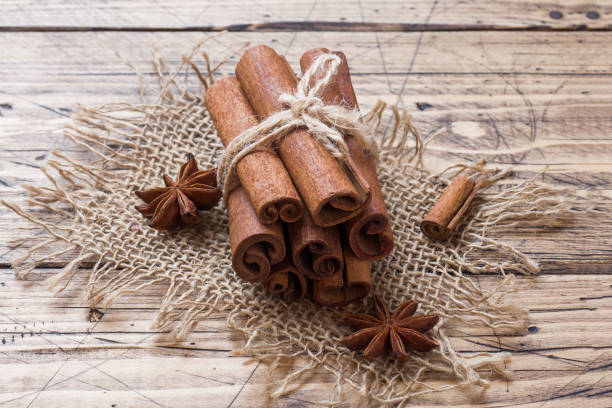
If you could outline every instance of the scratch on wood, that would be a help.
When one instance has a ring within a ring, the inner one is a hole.
[[[584,370],[579,374],[558,390],[555,394],[551,396],[539,406],[541,408],[549,402],[557,399],[570,397],[588,392],[592,390],[594,385],[600,382],[602,378],[598,379],[595,383],[591,385],[586,388],[580,389],[576,391],[561,393],[566,389],[573,383],[579,379],[580,377],[589,372],[592,364],[600,360],[604,356],[609,352],[604,352],[588,363]],[[604,377],[607,375],[606,373]]]
[[[91,367],[91,368],[112,379],[125,387],[129,390],[151,402],[156,405],[163,408],[165,406],[152,398],[143,393],[138,390],[132,388],[128,384],[116,377],[103,370],[99,366],[95,366],[87,362],[84,363]]]
[[[312,5],[306,17],[305,18],[304,22],[307,23],[311,16],[318,2],[318,0],[314,0]],[[297,30],[296,30],[293,35],[285,51],[285,54],[289,54],[288,53],[292,46],[296,38],[299,31]]]
[[[236,400],[246,385],[251,379],[258,367],[260,366],[261,362],[259,361],[256,366],[251,373],[239,390],[227,407],[228,408],[230,408]]]
[[[389,91],[389,92],[393,92],[385,60],[380,41],[378,33],[375,33],[375,36],[377,48],[379,52],[380,57],[383,70]]]
[[[408,72],[404,79],[399,92],[397,100],[397,104],[401,103],[401,98],[405,89],[406,84],[408,79],[408,76],[411,72],[415,62],[421,46],[423,37],[425,32],[423,30],[419,35],[417,41],[412,57],[407,70]],[[424,24],[422,24],[426,27],[428,26],[434,11],[438,3],[438,0],[434,0]]]
[[[46,390],[49,385],[53,379],[54,379],[69,360],[68,356],[62,363],[60,366],[44,385],[36,394],[34,397],[27,406],[27,408],[29,408],[44,390]],[[78,349],[78,346],[82,345],[83,341],[90,335],[89,331],[78,343],[79,343],[77,347]],[[98,323],[96,322],[93,327],[92,331]]]
[[[30,408],[31,406],[42,392],[47,388],[50,383],[57,375],[65,365],[66,364],[68,360],[67,359],[62,362],[62,363],[49,379],[47,381],[40,390],[37,391],[35,395],[29,403],[28,402],[27,408]]]
[[[581,367],[583,363],[587,363],[587,361],[568,358],[556,356],[551,354],[544,354],[541,352],[547,352],[555,350],[565,350],[570,347],[563,347],[523,349],[513,348],[506,345],[500,342],[499,345],[488,343],[481,341],[476,341],[465,338],[464,340],[470,343],[477,345],[488,347],[494,349],[498,349],[498,351],[505,351],[515,353],[525,353],[537,355],[545,358],[558,360],[566,362],[566,363]]]

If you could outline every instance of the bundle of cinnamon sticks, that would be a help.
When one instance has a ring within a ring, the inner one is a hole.
[[[278,294],[288,303],[301,300],[310,295],[315,303],[327,306],[341,306],[368,296],[371,285],[370,263],[389,254],[394,244],[388,216],[377,177],[375,160],[359,140],[349,134],[343,137],[351,156],[343,160],[335,159],[305,127],[290,131],[270,147],[252,152],[241,159],[236,166],[236,174],[240,183],[226,194],[233,268],[240,277],[251,282],[262,282],[269,292]],[[226,77],[213,84],[206,92],[206,105],[223,144],[227,145],[244,131],[277,112],[287,109],[278,99],[283,94],[291,94],[295,91],[298,79],[286,59],[267,46],[256,46],[247,49],[236,67],[235,76]],[[317,95],[327,105],[337,105],[350,109],[359,109],[353,88],[347,61],[343,53],[333,51],[342,61],[337,71]],[[300,59],[301,72],[306,71],[320,55],[330,53],[328,49],[318,48],[305,52]],[[321,70],[311,78],[316,82],[326,74]]]

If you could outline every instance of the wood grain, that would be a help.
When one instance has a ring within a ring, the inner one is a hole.
[[[343,49],[355,71],[353,78],[360,102],[365,110],[379,98],[394,103],[398,101],[413,115],[415,124],[425,137],[444,126],[448,131],[431,144],[425,163],[433,171],[441,170],[450,163],[486,158],[494,166],[516,169],[519,178],[530,178],[549,166],[541,181],[558,186],[594,191],[612,198],[612,139],[610,135],[612,100],[612,88],[606,55],[612,53],[612,44],[607,33],[539,33],[471,32],[467,33],[425,33],[421,38],[415,33],[300,33],[295,37],[288,33],[230,33],[222,39],[212,40],[208,48],[211,55],[229,55],[233,57],[222,72],[231,73],[238,57],[238,44],[245,41],[268,44],[286,54],[296,69],[302,51],[323,44],[333,49]],[[61,137],[61,127],[77,103],[93,106],[111,102],[138,101],[138,82],[134,72],[115,56],[115,49],[147,77],[153,78],[150,43],[156,42],[160,54],[169,56],[169,66],[178,66],[180,59],[203,36],[197,33],[141,33],[86,32],[82,33],[5,33],[0,36],[0,46],[8,57],[0,61],[0,104],[0,127],[0,191],[7,200],[20,199],[19,184],[45,182],[39,168],[50,149],[77,150]],[[516,228],[499,232],[506,242],[517,246],[543,264],[545,273],[612,273],[611,261],[612,221],[607,217],[593,217],[585,214],[572,222],[562,231],[546,231],[535,227]],[[16,215],[2,207],[0,211],[0,229],[26,225]],[[0,244],[0,264],[7,266],[10,260],[28,248],[27,244],[11,252],[4,239]],[[46,266],[61,265],[64,257]],[[7,240],[19,233],[7,231]]]
[[[612,5],[606,1],[472,0],[374,0],[223,1],[145,1],[106,0],[95,2],[12,0],[3,2],[0,23],[0,192],[3,199],[21,201],[21,183],[45,184],[39,168],[54,147],[83,158],[85,153],[61,137],[61,128],[78,103],[91,107],[110,102],[138,102],[137,75],[114,55],[116,50],[152,81],[151,46],[154,42],[173,68],[206,31],[243,31],[210,41],[206,48],[211,55],[231,57],[223,72],[232,73],[241,43],[268,44],[286,56],[297,71],[300,53],[317,45],[345,51],[349,59],[359,102],[367,110],[378,98],[407,107],[422,135],[429,135],[444,126],[448,131],[431,143],[425,166],[435,171],[455,162],[485,158],[497,167],[516,169],[517,180],[532,177],[549,165],[540,181],[612,198],[612,93],[610,61]],[[267,399],[277,380],[294,368],[282,364],[274,373],[244,357],[231,356],[231,350],[243,344],[239,335],[227,330],[222,315],[208,317],[185,342],[175,343],[165,334],[150,331],[162,288],[152,287],[137,296],[119,298],[109,311],[86,308],[80,298],[86,271],[60,297],[53,297],[43,282],[67,261],[59,257],[35,271],[28,282],[16,281],[8,260],[24,253],[29,244],[11,250],[6,242],[22,234],[9,228],[27,225],[3,206],[0,210],[0,398],[0,407],[161,407],[318,407],[317,401],[327,397],[335,379],[320,371],[307,384],[276,402]],[[455,347],[463,352],[512,351],[513,381],[494,380],[486,391],[473,387],[418,397],[411,404],[423,407],[612,407],[612,345],[610,332],[612,311],[612,222],[609,217],[583,215],[571,221],[561,230],[517,226],[495,234],[541,262],[543,275],[517,278],[517,291],[506,299],[530,309],[529,329],[518,336],[452,323],[448,329]],[[474,276],[475,284],[490,290],[501,280],[499,276]],[[446,378],[434,376],[431,385],[446,385]],[[354,396],[348,395],[345,406],[355,406]],[[612,205],[604,204],[599,207],[609,213]]]
[[[157,298],[163,291],[158,287],[148,288],[140,295],[119,298],[112,308],[101,314],[82,306],[79,296],[86,280],[83,272],[59,299],[51,296],[42,281],[54,272],[36,269],[29,282],[16,281],[10,269],[0,270],[0,367],[3,372],[0,391],[0,404],[9,402],[8,406],[25,407],[36,396],[33,407],[52,406],[58,401],[76,406],[75,392],[82,406],[193,406],[201,401],[207,407],[227,406],[236,397],[232,406],[267,406],[282,407],[321,406],[313,403],[326,396],[333,385],[333,377],[321,370],[308,385],[273,403],[265,400],[274,384],[289,367],[285,365],[270,373],[264,365],[248,364],[248,357],[230,357],[230,351],[242,345],[242,337],[226,329],[222,316],[214,315],[198,325],[187,341],[174,344],[164,333],[156,334],[148,329],[155,312]],[[456,348],[466,353],[513,351],[513,357],[509,367],[515,371],[513,381],[494,379],[490,388],[482,393],[478,388],[421,396],[412,402],[418,406],[536,406],[550,399],[550,406],[561,406],[570,400],[578,406],[601,407],[609,405],[612,382],[609,368],[612,363],[612,338],[608,335],[612,320],[612,289],[608,276],[568,275],[517,278],[517,292],[508,297],[508,302],[518,302],[530,310],[529,330],[519,335],[506,335],[457,323],[451,323],[448,331]],[[475,282],[483,289],[491,289],[499,283],[500,277],[474,277]],[[434,384],[444,384],[441,379],[434,379]]]
[[[307,0],[285,1],[266,0],[257,2],[234,0],[225,1],[217,0],[202,2],[193,0],[133,2],[118,0],[107,0],[90,3],[65,0],[53,0],[42,2],[34,0],[13,0],[4,5],[0,18],[0,29],[21,30],[175,30],[284,30],[387,31],[409,31],[457,29],[610,29],[612,21],[612,5],[604,0],[571,0],[542,2],[538,0],[502,0],[498,1],[478,0],[468,2],[457,0],[352,0],[339,2],[331,0]]]

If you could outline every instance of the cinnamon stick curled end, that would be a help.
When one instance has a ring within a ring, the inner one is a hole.
[[[347,234],[350,245],[358,258],[372,260],[383,258],[391,252],[394,246],[394,240],[391,231],[388,217],[385,210],[385,212],[371,212],[362,216],[356,217],[355,221],[347,223]]]
[[[343,270],[344,264],[342,249],[339,232],[337,227],[330,227],[326,228],[316,225],[310,215],[307,212],[298,222],[287,225],[288,236],[292,254],[292,258],[297,270],[305,276],[312,279],[321,279],[328,278]]]
[[[286,252],[282,223],[263,224],[259,221],[244,189],[240,187],[232,191],[227,202],[230,222],[229,228],[231,243],[232,265],[234,269],[241,278],[251,282],[258,282],[265,281],[270,274],[272,265],[278,264],[285,258]]]
[[[388,215],[376,171],[376,162],[360,141],[350,136],[344,136],[353,162],[366,181],[371,190],[371,199],[360,213],[346,222],[343,227],[351,248],[359,259],[374,260],[387,256],[392,250],[394,246],[394,242]],[[332,79],[321,91],[320,96],[326,105],[340,105],[350,109],[360,109],[353,87],[348,63],[345,55],[339,51],[332,52],[342,60],[337,72]],[[314,48],[304,53],[300,60],[302,72],[306,72],[320,55],[331,52],[325,48]],[[313,80],[319,80],[326,74],[320,70],[314,75]]]
[[[304,203],[317,226],[328,227],[340,224],[356,216],[367,204],[371,198],[371,190],[366,180],[350,158],[337,160],[320,144],[306,128],[299,128],[290,131],[273,144],[276,149]],[[261,45],[247,49],[238,63],[235,70],[236,76],[255,113],[261,118],[266,118],[275,113],[287,109],[279,99],[282,94],[295,92],[297,81],[286,60],[269,47]]]
[[[303,214],[304,208],[303,210],[302,202],[297,198],[285,198],[281,201],[277,202],[270,202],[267,207],[263,207],[259,216],[263,223],[272,223],[279,219],[285,222],[290,223],[294,222],[300,219]]]
[[[236,172],[241,185],[243,186],[260,221],[265,224],[270,224],[280,220],[290,223],[296,221],[301,218],[304,212],[304,206],[283,163],[271,148],[254,152],[244,157],[236,166]],[[258,124],[258,120],[241,88],[240,84],[235,77],[226,77],[211,85],[206,94],[206,105],[220,137],[225,147],[245,130]]]
[[[477,192],[482,187],[482,181],[475,185],[474,183],[465,177],[459,176],[454,179],[444,191],[434,206],[421,223],[421,229],[424,234],[433,240],[442,241],[446,241],[450,236],[469,207]]]
[[[345,269],[337,272],[332,276],[326,279],[316,280],[312,282],[313,288],[312,292],[313,296],[313,301],[317,304],[330,307],[341,306],[357,301],[365,297],[369,294],[371,287],[371,261],[358,259],[347,244],[343,249]]]
[[[297,269],[288,256],[283,262],[273,267],[271,273],[265,282],[266,289],[271,293],[279,294],[287,304],[303,300],[307,294],[308,288],[308,281]]]

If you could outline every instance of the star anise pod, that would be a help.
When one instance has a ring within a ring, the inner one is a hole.
[[[364,349],[364,355],[369,359],[374,359],[390,349],[399,361],[404,361],[409,358],[408,349],[425,352],[438,347],[438,343],[421,334],[434,327],[439,319],[439,315],[419,315],[413,316],[419,304],[413,300],[403,303],[391,316],[385,305],[374,295],[373,300],[374,316],[367,314],[345,314],[345,323],[358,331],[342,339],[341,343],[352,350]]]
[[[220,199],[220,191],[217,187],[216,176],[216,169],[204,170],[198,170],[197,162],[192,154],[188,154],[186,163],[181,166],[176,182],[167,175],[163,175],[165,186],[142,191],[135,191],[136,195],[146,203],[146,205],[136,206],[137,210],[150,220],[153,228],[160,230],[168,230],[177,226],[181,220],[184,224],[193,225],[199,221],[198,210],[206,210],[212,208]]]

